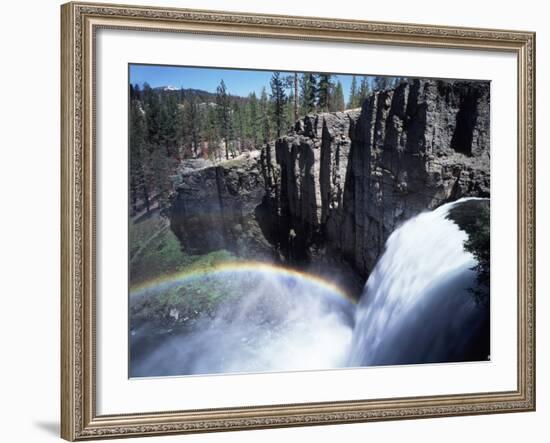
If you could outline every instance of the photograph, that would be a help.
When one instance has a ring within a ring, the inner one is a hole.
[[[29,99],[20,101],[12,132],[22,140],[34,135],[43,160],[34,162],[41,173],[56,172],[57,182],[10,168],[10,191],[25,183],[23,220],[33,222],[53,204],[42,198],[27,200],[49,185],[58,195],[59,272],[46,272],[57,279],[61,296],[55,312],[29,308],[28,298],[18,296],[22,307],[6,312],[34,315],[57,324],[59,384],[44,383],[60,395],[60,436],[69,441],[217,432],[262,430],[262,441],[280,440],[273,428],[325,426],[325,430],[365,429],[393,442],[416,419],[445,418],[445,435],[495,437],[484,431],[482,415],[505,424],[517,413],[537,410],[537,359],[536,246],[536,186],[536,42],[543,23],[516,9],[494,15],[494,7],[454,8],[447,18],[437,5],[402,3],[400,8],[375,3],[365,9],[350,1],[339,4],[317,0],[315,6],[281,0],[269,3],[233,5],[228,12],[205,0],[198,10],[192,4],[136,5],[75,2],[61,4],[58,34],[44,32],[44,39],[54,36],[59,55],[27,50],[48,62],[60,58],[52,72],[60,76],[59,88],[30,88]],[[61,114],[45,112],[29,132],[28,107],[47,108],[47,102],[30,96],[54,92]],[[42,126],[55,129],[60,142],[60,162],[49,166],[43,145],[49,134]],[[527,414],[516,426],[488,426],[506,438],[521,439],[533,416]],[[20,94],[37,69],[17,70],[8,93]],[[10,229],[5,231],[24,258],[28,275],[29,250]],[[418,428],[418,441],[440,434]],[[36,364],[28,364],[28,380],[35,380]],[[42,279],[36,279],[36,293],[42,301]],[[51,239],[35,226],[26,235],[36,234]],[[457,432],[447,432],[452,416]],[[27,347],[45,352],[44,345]]]
[[[491,176],[491,81],[482,79],[426,78],[356,73],[278,71],[130,63],[128,67],[128,376],[132,378],[338,369],[403,365],[491,362],[490,220]]]

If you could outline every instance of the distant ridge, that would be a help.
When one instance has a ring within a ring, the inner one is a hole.
[[[187,100],[195,98],[200,102],[215,102],[216,97],[216,93],[194,88],[179,88],[172,85],[164,85],[162,86],[153,87],[152,90],[163,93],[174,93],[181,94],[182,99],[187,99]],[[235,98],[239,101],[244,102],[248,101],[248,98],[230,94],[231,97]]]

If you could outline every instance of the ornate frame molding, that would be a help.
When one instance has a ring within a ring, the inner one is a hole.
[[[268,15],[82,3],[62,5],[61,71],[62,75],[62,156],[61,263],[62,267],[61,334],[61,436],[69,441],[99,438],[327,424],[523,411],[535,410],[535,34],[530,32],[481,29]],[[109,28],[163,32],[180,32],[313,40],[474,49],[514,52],[518,58],[518,354],[518,387],[516,391],[393,399],[300,404],[105,416],[97,416],[95,409],[95,254],[94,89],[94,35],[98,28]]]

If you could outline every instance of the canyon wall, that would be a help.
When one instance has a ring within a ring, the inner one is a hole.
[[[385,241],[398,224],[421,211],[434,208],[445,202],[468,196],[488,197],[490,193],[490,143],[489,82],[467,82],[417,81],[404,83],[395,89],[373,94],[364,102],[360,116],[352,132],[352,142],[348,162],[350,166],[345,182],[343,203],[336,216],[337,224],[327,220],[328,241],[336,246],[357,269],[368,273],[383,250]]]
[[[386,240],[398,224],[418,213],[464,196],[488,197],[490,193],[490,82],[413,80],[388,90],[373,93],[365,100],[361,109],[307,116],[296,123],[293,131],[257,152],[251,152],[217,165],[189,166],[182,170],[171,213],[171,226],[185,248],[196,253],[223,248],[231,249],[246,257],[269,257],[277,260],[325,268],[348,267],[364,278],[369,274],[382,251]]]

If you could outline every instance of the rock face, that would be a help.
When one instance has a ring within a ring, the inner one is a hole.
[[[269,182],[277,185],[277,189],[272,190],[266,205],[271,215],[271,220],[276,220],[278,232],[278,246],[284,256],[295,261],[308,260],[311,253],[310,246],[324,247],[322,239],[326,225],[336,219],[333,209],[341,207],[351,145],[350,129],[359,116],[359,111],[347,111],[349,112],[329,113],[308,116],[298,122],[293,133],[276,141],[275,146],[266,148],[266,170],[272,174]],[[274,158],[276,163],[276,169],[270,165]]]
[[[351,166],[345,182],[343,212],[344,223],[337,229],[328,229],[329,242],[338,245],[344,256],[359,270],[368,274],[382,251],[387,238],[398,224],[421,211],[434,208],[445,202],[465,196],[490,197],[490,139],[489,82],[429,81],[416,80],[410,83],[403,83],[395,89],[372,94],[363,104],[361,115],[352,134],[352,146],[348,162]]]
[[[310,115],[297,122],[293,131],[258,153],[252,153],[218,165],[183,171],[172,210],[171,226],[185,247],[199,252],[222,248],[234,248],[246,255],[261,253],[285,261],[332,267],[344,263],[365,279],[382,251],[387,238],[399,223],[422,211],[464,196],[488,197],[490,190],[489,82],[415,80],[403,83],[394,89],[374,93],[367,98],[360,110]]]
[[[199,254],[221,249],[229,249],[246,255],[269,256],[273,255],[273,248],[263,234],[257,220],[256,214],[265,194],[265,188],[259,160],[261,153],[257,151],[249,153],[214,166],[187,162],[182,166],[176,193],[172,205],[170,220],[171,228],[187,251],[194,254]]]

